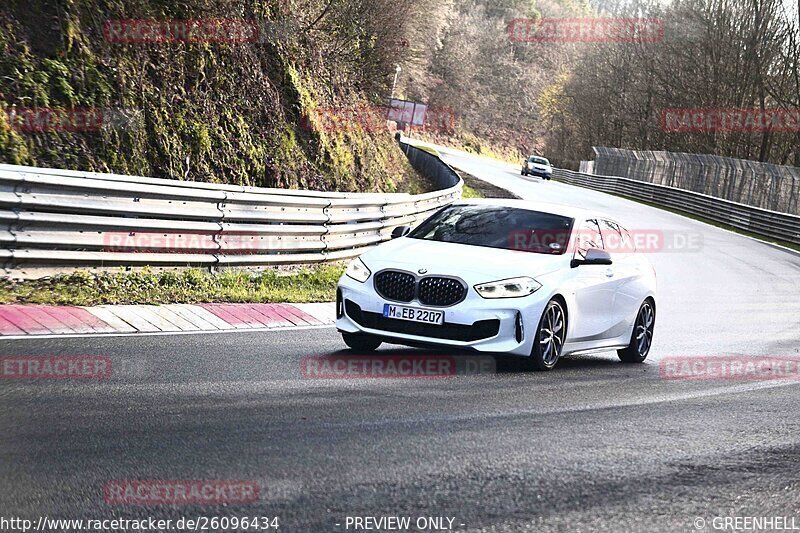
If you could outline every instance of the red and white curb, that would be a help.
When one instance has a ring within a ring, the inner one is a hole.
[[[204,332],[317,326],[332,325],[335,321],[335,305],[331,303],[289,304],[225,304],[110,305],[88,307],[37,305],[0,305],[0,336],[59,335],[88,334],[119,334],[173,332]]]

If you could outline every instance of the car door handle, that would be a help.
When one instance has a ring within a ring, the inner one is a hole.
[[[613,277],[614,275],[614,273],[612,269],[607,269],[605,272],[606,277]]]

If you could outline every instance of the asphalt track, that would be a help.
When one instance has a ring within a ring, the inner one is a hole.
[[[654,348],[645,365],[622,365],[613,352],[567,359],[550,373],[525,373],[501,362],[498,372],[433,379],[306,379],[300,369],[305,356],[347,355],[334,328],[190,335],[153,335],[0,341],[1,355],[103,355],[113,360],[113,375],[108,381],[0,381],[0,517],[110,518],[114,517],[279,516],[282,531],[365,531],[346,526],[348,516],[450,517],[456,531],[679,531],[714,530],[715,517],[792,517],[800,529],[800,383],[797,379],[743,380],[665,380],[659,364],[673,357],[775,356],[800,358],[800,256],[680,216],[615,197],[559,183],[522,179],[513,167],[448,150],[443,153],[448,162],[527,199],[576,204],[603,210],[634,230],[669,230],[671,235],[694,236],[691,248],[677,246],[650,254],[660,281]],[[219,505],[116,505],[105,502],[103,489],[108,480],[255,480],[261,489],[256,503]],[[427,352],[385,345],[379,353],[412,356]]]

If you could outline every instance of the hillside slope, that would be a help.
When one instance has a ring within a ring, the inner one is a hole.
[[[305,116],[324,110],[366,106],[387,96],[394,66],[389,60],[397,44],[385,32],[380,17],[392,15],[377,2],[277,1],[198,0],[194,1],[98,0],[36,2],[10,0],[10,6],[0,10],[0,107],[0,162],[262,186],[327,190],[420,192],[427,188],[416,176],[385,128],[353,125],[334,131]],[[163,38],[186,21],[211,21],[233,35],[208,32],[205,38]],[[172,31],[159,41],[133,26],[120,26],[125,20],[144,20],[152,30],[155,21],[165,22]],[[30,125],[49,117],[52,122],[38,129]],[[244,28],[238,38],[230,27]]]

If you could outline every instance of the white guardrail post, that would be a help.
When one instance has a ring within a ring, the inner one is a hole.
[[[437,157],[411,146],[409,151],[425,161],[424,171],[437,173],[430,177],[444,188],[422,195],[303,191],[234,186],[0,164],[0,257],[6,278],[35,278],[77,269],[101,270],[150,266],[156,268],[205,267],[210,269],[232,267],[256,268],[281,264],[306,264],[350,258],[359,255],[368,247],[389,239],[393,227],[418,223],[441,207],[459,199],[463,183],[456,173]],[[424,169],[411,160],[417,170]]]

